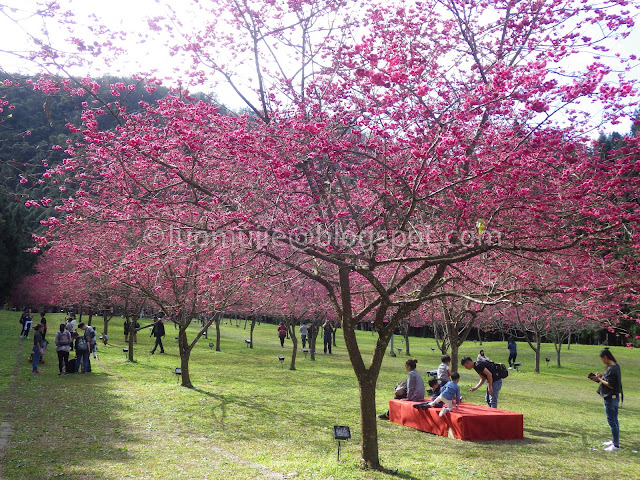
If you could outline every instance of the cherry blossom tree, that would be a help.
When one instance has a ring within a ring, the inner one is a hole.
[[[527,259],[530,269],[519,269],[515,288],[531,289],[531,272],[547,267],[550,258],[572,248],[580,254],[588,244],[619,242],[622,230],[636,231],[638,178],[626,175],[637,167],[627,154],[604,161],[593,154],[588,135],[594,116],[578,107],[581,101],[597,105],[606,121],[619,121],[636,102],[635,82],[625,78],[626,58],[617,73],[604,62],[600,36],[624,36],[634,21],[621,2],[510,2],[498,0],[481,3],[448,0],[402,3],[300,1],[236,2],[221,0],[203,3],[205,27],[187,35],[172,51],[191,54],[193,82],[205,82],[209,71],[227,81],[252,114],[224,116],[214,105],[192,101],[182,89],[137,114],[119,110],[120,125],[110,132],[100,129],[99,119],[110,112],[105,106],[85,109],[83,127],[71,127],[84,136],[84,144],[68,146],[65,167],[73,170],[80,189],[67,206],[69,214],[87,208],[122,222],[144,222],[210,233],[228,232],[247,248],[321,285],[341,325],[349,357],[360,388],[363,463],[379,469],[375,387],[386,348],[398,324],[441,295],[441,288],[457,275],[456,266],[491,253],[497,258]],[[357,324],[372,317],[378,337],[373,355],[362,353],[355,334]],[[172,279],[186,291],[188,283],[176,279],[195,279],[197,261]],[[146,293],[161,304],[183,304],[176,300],[164,301],[153,290]],[[153,29],[169,28],[161,19],[153,19]],[[181,323],[194,308],[179,313]],[[183,257],[171,251],[172,262]],[[638,245],[637,234],[628,243]],[[249,64],[255,71],[243,74]]]

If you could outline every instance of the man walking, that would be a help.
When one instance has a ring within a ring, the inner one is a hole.
[[[300,326],[299,331],[301,336],[302,344],[302,345],[303,350],[306,346],[307,336],[308,332],[308,328],[306,322]]]
[[[485,398],[487,403],[490,408],[497,408],[498,400],[498,396],[502,386],[502,380],[497,373],[494,363],[483,361],[478,361],[474,362],[470,357],[466,356],[461,359],[462,366],[469,370],[473,369],[478,373],[480,380],[476,386],[470,388],[470,391],[474,391],[481,387],[486,380],[487,384],[487,389]]]
[[[156,340],[153,349],[149,352],[153,355],[157,347],[160,347],[160,353],[164,353],[164,347],[163,349],[162,339],[165,335],[165,331],[163,323],[159,320],[157,316],[153,317],[154,324],[150,336],[155,336]]]

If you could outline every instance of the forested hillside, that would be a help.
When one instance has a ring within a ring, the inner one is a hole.
[[[56,213],[52,208],[25,208],[24,203],[31,198],[37,200],[46,197],[56,200],[69,193],[73,186],[61,184],[56,179],[46,179],[42,176],[47,168],[59,164],[66,155],[63,148],[53,147],[57,145],[65,145],[68,139],[74,140],[66,125],[70,123],[79,124],[82,111],[82,102],[92,102],[91,96],[71,96],[63,94],[50,95],[34,90],[28,78],[0,71],[0,302],[4,303],[13,285],[32,268],[37,255],[28,250],[35,245],[31,234],[41,228],[40,221]],[[167,94],[167,88],[158,88],[151,94],[141,86],[117,99],[130,111],[136,110],[140,101],[153,102]],[[106,86],[121,81],[132,83],[130,79],[103,78],[97,81]],[[104,122],[115,124],[115,118],[104,116]]]

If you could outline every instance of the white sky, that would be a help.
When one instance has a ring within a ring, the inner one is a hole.
[[[112,31],[122,30],[133,33],[127,44],[127,54],[117,58],[117,62],[109,66],[100,60],[93,65],[91,72],[77,70],[72,73],[79,75],[90,73],[95,75],[110,74],[130,75],[134,73],[155,71],[159,77],[171,76],[177,63],[185,61],[169,55],[166,48],[154,41],[149,41],[147,18],[151,16],[163,16],[167,14],[158,0],[61,0],[64,4],[74,12],[77,22],[86,25],[96,25],[90,17],[93,13]],[[22,71],[30,73],[38,71],[25,62],[3,52],[19,51],[30,43],[27,32],[32,31],[42,36],[43,21],[37,17],[27,18],[24,12],[33,10],[47,0],[0,0],[0,5],[18,8],[20,11],[10,14],[16,18],[20,19],[23,30],[17,27],[0,14],[0,67],[9,72]],[[628,38],[613,45],[611,54],[618,53],[624,56],[632,54],[640,55],[640,30],[637,26]],[[230,90],[218,85],[215,92],[230,108],[238,107],[230,100],[237,97]],[[60,41],[70,34],[51,31],[49,36],[56,44],[61,45]],[[184,9],[188,2],[176,0],[172,4],[177,8]],[[618,125],[610,129],[622,132],[628,131],[628,126]],[[186,15],[182,18],[191,18],[195,24],[198,19],[197,15]],[[640,79],[640,68],[636,67],[633,76]],[[638,5],[638,0],[632,0],[632,5]]]

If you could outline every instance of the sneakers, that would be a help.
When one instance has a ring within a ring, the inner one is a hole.
[[[613,444],[610,445],[604,448],[605,451],[610,452],[617,451],[621,448]]]
[[[421,402],[423,403],[414,404],[413,407],[414,408],[423,410],[429,408],[433,406],[431,403],[432,402]]]
[[[32,373],[35,374],[41,374],[41,372],[37,370],[33,370]]]
[[[447,407],[443,407],[439,414],[440,417],[442,417],[447,413],[453,410]]]
[[[606,447],[614,444],[613,443],[610,439],[609,441],[602,442],[602,445]]]
[[[389,416],[388,413],[386,413],[379,415],[379,417],[380,419],[389,420]]]

